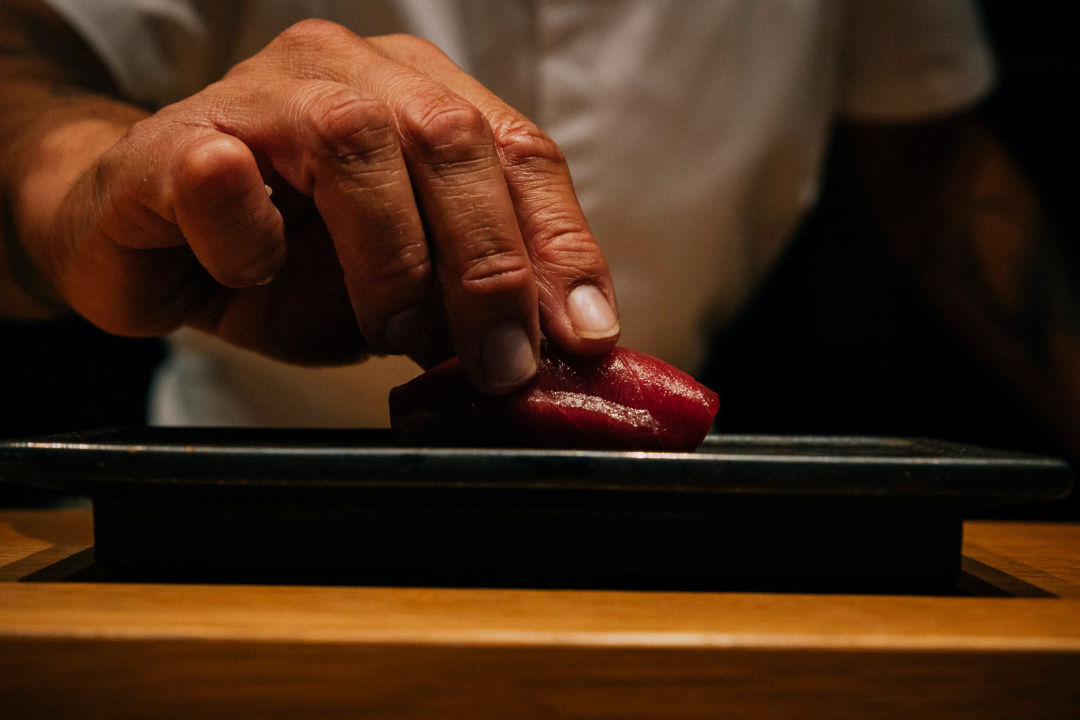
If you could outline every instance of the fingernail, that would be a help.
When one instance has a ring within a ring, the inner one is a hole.
[[[496,326],[487,331],[481,340],[481,364],[485,379],[492,390],[497,391],[514,389],[536,374],[537,367],[530,340],[523,326],[515,322],[507,322]]]
[[[572,289],[567,298],[567,315],[576,334],[582,339],[602,339],[616,336],[620,330],[619,322],[611,306],[602,292],[595,285],[579,285]]]
[[[423,335],[426,325],[426,316],[423,309],[419,306],[412,306],[392,316],[386,323],[384,329],[387,352],[391,354],[405,354],[417,347]]]
[[[272,274],[255,283],[255,286],[260,287],[265,286],[271,283],[276,276]]]

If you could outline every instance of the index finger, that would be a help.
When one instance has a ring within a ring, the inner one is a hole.
[[[305,33],[304,41],[279,58],[292,73],[298,69],[318,95],[329,81],[340,91],[361,95],[366,112],[348,113],[349,122],[333,122],[334,132],[299,133],[308,138],[333,140],[330,152],[291,153],[269,136],[263,143],[279,171],[313,193],[346,272],[346,282],[359,319],[382,297],[407,297],[412,308],[429,308],[440,299],[450,337],[473,384],[485,392],[503,394],[522,386],[536,374],[540,332],[537,284],[487,120],[479,110],[427,74],[402,64],[340,26],[309,22],[289,34]],[[401,311],[411,319],[395,330],[397,314],[385,322],[387,346],[402,344],[413,355],[416,342],[391,343],[394,337],[423,335],[425,329],[412,309]],[[371,105],[386,109],[377,125],[379,141],[355,147],[353,141],[371,137]],[[437,281],[430,296],[421,300],[425,286],[415,269],[433,270]],[[372,160],[392,160],[394,173],[374,172]],[[411,260],[405,273],[399,272],[401,253],[386,248],[405,248]],[[309,126],[325,126],[318,112],[306,114]],[[383,291],[373,291],[371,278],[388,280]],[[346,159],[351,167],[340,173],[333,167]],[[318,62],[298,62],[317,51]],[[285,146],[294,133],[285,127]],[[349,147],[339,148],[341,138],[349,141]],[[373,224],[387,232],[371,233]],[[284,159],[275,159],[274,145]]]

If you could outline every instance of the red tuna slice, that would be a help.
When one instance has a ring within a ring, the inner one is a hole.
[[[649,355],[620,347],[605,355],[583,357],[560,354],[546,342],[542,344],[537,376],[527,388],[507,396],[489,396],[472,389],[456,357],[390,391],[391,423],[398,441],[413,445],[441,445],[506,446],[552,448],[690,451],[698,448],[711,426],[719,405],[718,395],[686,374]]]

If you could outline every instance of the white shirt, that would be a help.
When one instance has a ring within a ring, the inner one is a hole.
[[[204,0],[51,0],[102,56],[128,97],[158,106],[193,93],[260,48],[291,23],[310,15],[336,20],[363,35],[406,32],[429,38],[500,96],[532,118],[558,142],[568,159],[580,202],[612,268],[623,329],[622,342],[691,371],[700,357],[702,332],[732,315],[780,254],[799,219],[813,202],[829,131],[837,119],[915,120],[953,112],[976,101],[992,83],[992,66],[972,7],[962,0],[614,0],[592,2],[577,0],[255,0],[227,3]],[[384,425],[387,389],[418,372],[404,359],[375,360],[356,367],[316,370],[288,367],[190,331],[181,331],[173,340],[174,354],[162,369],[155,389],[153,420],[171,424],[315,425]]]

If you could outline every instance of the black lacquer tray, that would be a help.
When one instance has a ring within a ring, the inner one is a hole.
[[[958,576],[963,516],[971,508],[1060,498],[1070,491],[1073,477],[1063,461],[920,439],[841,437],[710,436],[696,453],[622,452],[468,448],[409,448],[395,445],[388,431],[141,428],[95,431],[0,442],[0,480],[46,486],[92,498],[94,511],[96,567],[108,579],[155,581],[335,583],[532,587],[927,592],[948,591]]]

